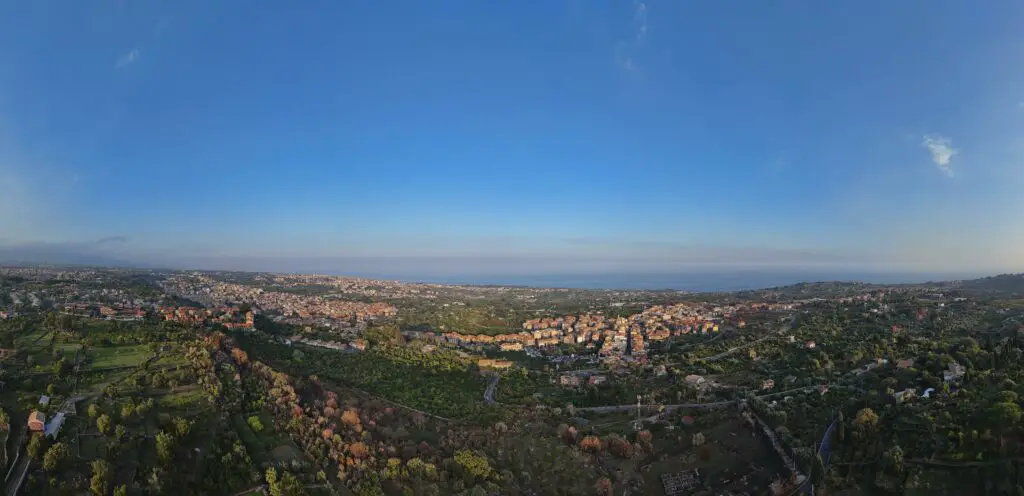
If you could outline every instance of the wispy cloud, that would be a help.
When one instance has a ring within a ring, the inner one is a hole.
[[[949,176],[952,177],[954,173],[950,163],[953,157],[957,155],[960,151],[952,147],[952,139],[935,135],[927,135],[923,137],[922,146],[928,149],[932,156],[933,161],[937,167]]]
[[[636,41],[639,43],[645,39],[648,27],[647,18],[647,7],[645,2],[635,2],[635,6],[634,21],[637,25]]]
[[[109,236],[97,240],[93,243],[97,245],[110,244],[125,244],[129,239],[125,236]]]
[[[140,50],[136,48],[124,54],[119,57],[116,63],[116,68],[123,68],[128,66],[136,62],[140,58],[141,54]]]
[[[635,59],[639,52],[640,47],[644,44],[648,31],[648,8],[646,3],[638,0],[634,0],[633,7],[633,19],[634,33],[632,39],[628,41],[621,41],[616,46],[616,56],[623,69],[631,73],[637,70],[637,65]]]

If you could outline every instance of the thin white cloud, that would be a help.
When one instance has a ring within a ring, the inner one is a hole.
[[[129,52],[124,54],[120,57],[118,59],[116,63],[116,68],[123,68],[128,66],[136,62],[140,58],[141,54],[140,49],[134,49]]]
[[[648,31],[648,7],[644,1],[634,0],[633,7],[633,19],[634,33],[632,39],[620,41],[615,48],[617,63],[627,72],[633,73],[637,70],[636,57],[639,53],[640,48],[644,43],[646,39]]]
[[[933,135],[929,136],[927,135],[923,137],[922,146],[928,149],[932,156],[932,160],[940,170],[952,177],[954,173],[950,163],[953,157],[959,153],[959,150],[953,148],[951,139],[944,137]]]
[[[643,41],[646,36],[648,27],[647,18],[647,5],[643,2],[638,2],[635,7],[634,22],[638,25],[637,29],[636,40],[638,43]]]

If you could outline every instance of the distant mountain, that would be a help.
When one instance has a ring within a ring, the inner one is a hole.
[[[133,264],[103,251],[94,249],[88,245],[78,245],[35,243],[34,244],[12,245],[0,245],[0,264],[14,265],[29,264],[54,265],[103,266],[114,267],[131,267]]]
[[[1014,274],[1003,274],[987,277],[975,279],[959,281],[955,281],[939,284],[939,287],[952,287],[964,291],[972,291],[985,293],[994,296],[1009,298],[1024,298],[1024,273],[1018,273]]]

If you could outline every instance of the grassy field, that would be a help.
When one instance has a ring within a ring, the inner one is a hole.
[[[749,428],[743,426],[735,414],[723,415],[716,413],[702,413],[694,411],[694,415],[705,415],[711,418],[701,419],[692,427],[678,429],[674,432],[661,434],[655,437],[656,451],[664,454],[662,459],[652,462],[644,478],[645,494],[656,495],[664,494],[661,485],[660,476],[665,473],[672,473],[695,468],[699,469],[703,480],[715,486],[725,486],[732,492],[749,493],[757,488],[767,487],[775,474],[782,470],[782,465],[768,446],[767,441],[755,436]],[[699,431],[710,441],[699,447],[692,444],[692,436]]]
[[[28,333],[16,336],[15,341],[16,348],[22,348],[27,346],[31,346],[37,343],[42,344],[47,341],[42,337],[50,334],[50,332],[42,329],[38,329]]]
[[[88,353],[91,360],[90,367],[96,369],[139,365],[153,354],[147,345],[129,345],[127,346],[97,347],[89,349]]]
[[[259,433],[253,431],[247,422],[247,415],[240,414],[233,416],[232,421],[236,431],[255,461],[260,462],[276,461],[281,463],[285,463],[302,457],[302,452],[287,435],[283,435],[277,432],[272,417],[266,412],[260,412],[258,415],[264,427]]]
[[[165,395],[158,398],[157,403],[162,406],[168,408],[175,408],[184,409],[203,406],[207,405],[207,401],[205,400],[206,394],[202,389],[194,388]]]

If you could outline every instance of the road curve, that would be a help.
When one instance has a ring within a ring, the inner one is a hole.
[[[484,395],[484,399],[485,403],[490,404],[495,403],[494,396],[495,391],[497,386],[500,379],[500,374],[495,373],[495,374],[485,390]]]

